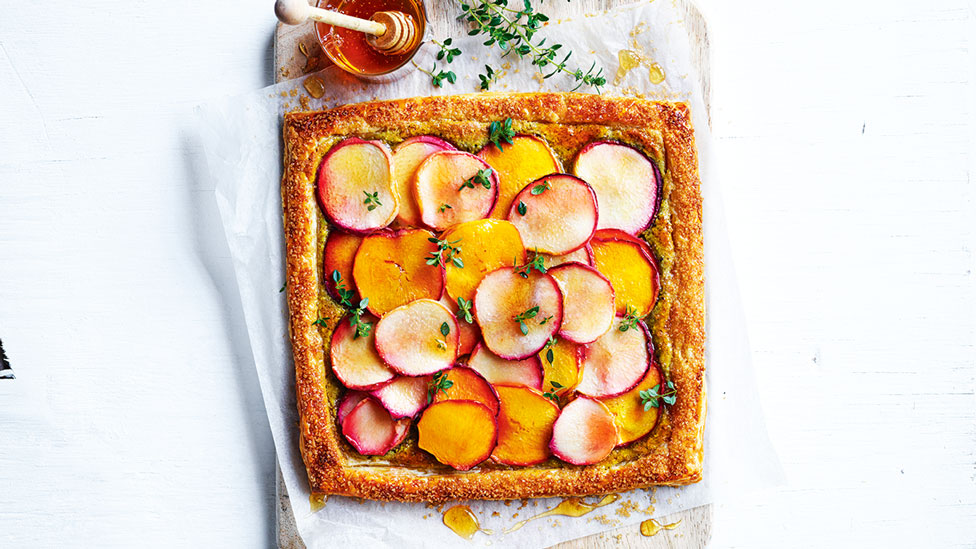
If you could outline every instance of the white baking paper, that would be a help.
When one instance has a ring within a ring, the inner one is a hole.
[[[671,2],[659,1],[568,21],[552,22],[539,35],[554,36],[581,59],[594,60],[603,68],[609,82],[603,93],[687,101],[692,106],[701,165],[705,209],[708,334],[706,356],[708,397],[704,481],[691,486],[624,493],[617,503],[579,518],[559,517],[537,520],[510,534],[503,533],[518,521],[553,507],[560,499],[536,500],[527,503],[469,502],[484,528],[494,534],[480,533],[467,542],[442,525],[440,511],[421,504],[380,503],[333,496],[319,512],[311,512],[306,474],[299,452],[293,366],[286,322],[282,221],[279,188],[281,173],[281,114],[299,107],[299,97],[306,96],[305,108],[317,109],[366,100],[477,92],[477,74],[486,62],[507,67],[493,88],[497,91],[569,91],[575,83],[561,74],[542,81],[528,62],[491,57],[478,37],[466,37],[454,42],[466,52],[479,52],[480,61],[464,54],[450,66],[460,77],[457,84],[433,89],[427,76],[411,69],[381,82],[362,82],[332,67],[319,73],[329,90],[320,101],[309,98],[298,79],[199,108],[203,143],[234,265],[250,342],[281,467],[301,535],[308,547],[447,547],[451,546],[542,547],[645,520],[649,509],[657,517],[724,499],[730,495],[774,484],[781,479],[781,469],[767,438],[750,361],[750,355],[719,195],[720,174],[710,163],[711,142],[701,86],[692,61],[688,30],[683,27],[683,16]],[[636,44],[664,70],[665,82],[652,85],[645,67],[636,68],[615,84],[619,51]],[[428,44],[417,58],[422,67],[429,67],[437,50]]]

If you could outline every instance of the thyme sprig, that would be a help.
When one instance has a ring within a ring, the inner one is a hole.
[[[437,64],[435,63],[430,70],[425,69],[418,65],[415,62],[411,61],[417,69],[431,77],[432,84],[438,88],[443,86],[444,80],[452,84],[456,83],[457,77],[453,71],[438,70]]]
[[[524,335],[528,335],[528,327],[525,321],[535,317],[539,311],[539,306],[534,306],[514,316],[513,320],[519,324],[520,331]]]
[[[631,329],[638,330],[638,323],[641,319],[637,314],[637,309],[629,304],[626,308],[626,313],[618,328],[620,332],[625,332]]]
[[[550,381],[551,387],[549,391],[543,393],[543,396],[551,400],[558,405],[560,404],[560,397],[557,393],[557,390],[565,387],[559,383],[555,381]]]
[[[464,268],[464,263],[460,256],[462,251],[456,244],[460,243],[462,239],[458,239],[453,241],[442,240],[431,236],[428,241],[436,244],[438,248],[436,252],[431,252],[426,259],[426,264],[433,266],[442,265],[446,266],[448,262],[452,263],[456,268]]]
[[[432,401],[438,390],[442,391],[445,396],[449,396],[447,390],[453,386],[453,381],[447,378],[446,372],[442,371],[434,374],[428,388],[427,400],[428,404]]]
[[[378,206],[382,206],[382,204],[379,200],[378,195],[378,191],[371,193],[364,191],[362,192],[366,197],[363,203],[367,206],[367,210],[371,211],[375,210]]]
[[[553,347],[556,342],[555,336],[550,336],[547,341],[543,348],[547,351],[546,354],[546,359],[551,366],[554,361],[554,354]],[[547,320],[539,323],[544,324]],[[551,316],[547,318],[552,318]]]
[[[574,91],[585,85],[592,87],[599,93],[601,87],[606,84],[606,79],[602,74],[602,69],[596,70],[595,61],[585,73],[581,68],[572,68],[567,64],[573,52],[568,50],[562,57],[563,45],[558,43],[547,45],[544,38],[533,44],[533,39],[536,33],[549,19],[546,15],[534,9],[529,0],[523,0],[521,10],[510,8],[508,0],[478,0],[471,2],[461,1],[462,19],[472,24],[472,29],[467,33],[472,36],[479,35],[486,37],[485,46],[496,46],[503,51],[503,57],[513,53],[520,58],[530,58],[533,66],[537,66],[543,78],[547,79],[559,73],[567,74],[577,82]],[[493,72],[489,72],[484,78],[479,74],[483,90],[487,90],[493,77]]]
[[[473,302],[469,300],[466,300],[462,297],[458,297],[457,300],[459,311],[459,316],[464,319],[467,323],[472,324],[474,323],[472,312],[472,308]]]
[[[491,181],[490,177],[493,172],[492,168],[487,168],[485,169],[479,169],[475,175],[469,178],[462,183],[458,190],[462,190],[466,188],[474,188],[476,184],[480,185],[486,189],[491,190]]]
[[[644,411],[648,411],[652,408],[659,408],[661,401],[668,405],[674,405],[676,401],[677,395],[673,382],[667,381],[664,392],[660,392],[660,383],[649,389],[640,391],[639,394]]]
[[[517,134],[512,127],[513,119],[507,118],[503,121],[492,121],[489,125],[489,142],[493,143],[500,151],[504,150],[501,142],[507,143],[509,145],[514,145],[513,137]]]
[[[516,273],[524,278],[528,278],[530,271],[534,269],[541,273],[545,274],[547,271],[545,264],[544,257],[538,253],[535,252],[531,260],[520,266],[516,262],[512,263]]]
[[[331,277],[335,287],[336,291],[340,298],[339,305],[345,309],[350,314],[350,325],[355,328],[354,339],[361,337],[365,337],[369,335],[372,327],[372,323],[362,320],[361,315],[365,313],[369,302],[368,298],[361,299],[358,305],[353,305],[352,300],[354,296],[353,292],[347,288],[339,270],[333,270]],[[326,326],[321,318],[312,323],[321,326]]]

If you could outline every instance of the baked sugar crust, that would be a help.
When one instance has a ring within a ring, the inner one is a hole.
[[[312,493],[344,495],[377,500],[438,502],[469,499],[503,499],[600,494],[659,485],[683,485],[701,480],[705,407],[704,365],[705,317],[702,204],[691,114],[686,104],[563,93],[531,93],[527,94],[479,94],[372,102],[342,106],[328,111],[288,113],[284,118],[284,175],[282,184],[289,325],[295,366],[301,449]],[[448,140],[463,150],[475,151],[486,143],[489,122],[512,118],[515,131],[544,137],[568,169],[575,152],[588,142],[607,138],[637,147],[658,163],[664,176],[662,205],[652,227],[641,234],[655,252],[661,268],[661,294],[648,322],[654,335],[655,355],[677,390],[677,401],[650,435],[613,453],[603,462],[587,466],[569,465],[552,459],[533,467],[505,467],[490,462],[463,473],[437,464],[409,441],[395,455],[376,458],[361,457],[344,440],[335,423],[335,402],[343,390],[331,372],[327,352],[332,328],[312,325],[319,317],[339,318],[342,310],[325,294],[321,247],[330,229],[315,198],[316,173],[324,153],[341,139],[352,136],[383,140],[393,145],[412,135],[432,134]]]

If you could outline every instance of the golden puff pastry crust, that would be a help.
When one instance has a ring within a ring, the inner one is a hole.
[[[286,245],[289,323],[295,366],[301,449],[313,493],[345,495],[378,500],[439,502],[468,499],[502,499],[599,494],[657,485],[683,485],[701,480],[705,407],[704,365],[705,309],[701,192],[691,114],[686,104],[563,93],[529,93],[525,94],[479,94],[371,102],[344,106],[325,111],[288,113],[284,119],[284,172],[282,191]],[[677,402],[668,408],[654,431],[644,438],[613,451],[607,459],[590,466],[569,465],[553,458],[532,467],[509,467],[488,462],[462,473],[439,464],[417,447],[415,433],[388,456],[364,457],[355,452],[336,427],[335,408],[343,389],[330,370],[328,351],[332,328],[312,325],[320,317],[338,318],[343,313],[324,290],[323,247],[330,228],[315,197],[316,174],[323,156],[337,141],[352,136],[385,141],[392,146],[409,137],[427,134],[447,140],[462,150],[475,151],[487,144],[489,123],[512,117],[514,131],[543,138],[567,167],[582,146],[595,140],[613,140],[637,147],[656,162],[664,175],[661,207],[651,227],[640,235],[652,248],[660,265],[661,291],[648,323],[653,335],[655,357],[677,389]]]

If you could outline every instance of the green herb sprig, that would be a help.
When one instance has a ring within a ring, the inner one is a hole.
[[[497,147],[500,151],[504,151],[502,144],[503,142],[509,145],[514,145],[513,138],[516,134],[512,127],[513,119],[507,118],[503,121],[492,121],[489,125],[488,134],[489,132],[489,141]]]
[[[527,207],[524,203],[524,202],[520,200],[517,206],[517,210],[518,214],[523,216],[525,215],[527,211]]]
[[[547,179],[541,183],[534,186],[530,191],[531,195],[536,196],[540,195],[551,188],[549,181]]]
[[[531,260],[520,266],[515,262],[513,265],[515,272],[524,278],[528,278],[530,271],[534,269],[541,273],[545,274],[548,271],[545,265],[544,258],[541,254],[535,253]]]
[[[347,308],[354,307],[351,301],[354,296],[354,292],[348,289],[345,284],[340,272],[334,269],[331,275],[336,291],[340,298],[340,305]]]
[[[312,325],[322,327],[328,327],[328,323],[329,317],[321,317],[316,320],[312,322]]]
[[[453,381],[447,378],[446,372],[442,371],[434,374],[428,388],[427,403],[431,403],[438,390],[442,392],[445,396],[449,396],[447,390],[453,386]]]
[[[539,313],[539,306],[534,306],[514,316],[513,320],[519,324],[520,330],[523,335],[528,335],[528,326],[524,321],[533,318]]]
[[[453,241],[441,240],[431,236],[428,241],[436,244],[438,248],[436,252],[431,252],[426,259],[426,264],[433,266],[443,265],[446,266],[448,262],[452,263],[456,268],[464,268],[464,263],[460,256],[462,251],[460,247],[455,245],[463,240],[459,239]]]
[[[661,401],[668,405],[674,405],[676,401],[677,395],[673,382],[668,381],[665,386],[666,387],[663,393],[660,392],[660,383],[649,389],[640,391],[639,394],[644,411],[648,411],[652,408],[659,408]]]
[[[556,342],[555,336],[550,336],[547,341],[543,348],[547,351],[546,354],[546,359],[551,366],[554,361],[554,354],[553,347]],[[544,322],[540,322],[540,324],[544,324]],[[547,318],[552,318],[551,316]]]
[[[367,206],[367,211],[373,211],[378,207],[383,205],[378,198],[378,191],[371,193],[364,191],[362,192],[366,197],[363,203]]]
[[[637,314],[637,309],[629,304],[626,309],[626,313],[618,329],[620,332],[626,332],[630,329],[638,330],[639,328],[638,324],[641,319]]]
[[[361,299],[358,305],[353,305],[352,300],[354,296],[353,292],[347,288],[339,270],[333,270],[331,277],[334,283],[336,291],[340,298],[339,304],[350,314],[350,325],[355,328],[354,339],[361,337],[365,337],[369,335],[372,327],[372,323],[364,321],[361,317],[366,311],[369,302],[368,298]],[[325,326],[324,319],[319,319],[312,324]],[[321,320],[324,324],[318,324]]]
[[[487,189],[491,190],[491,181],[490,177],[494,171],[490,168],[487,168],[482,170],[479,169],[477,173],[463,182],[459,188],[459,191],[468,188],[474,188],[476,183]]]
[[[543,393],[544,397],[549,399],[558,405],[560,404],[560,396],[555,392],[559,389],[565,388],[561,384],[555,381],[550,381],[551,387],[549,391]]]
[[[473,301],[466,300],[462,297],[458,297],[457,301],[459,310],[459,314],[469,325],[474,323],[472,312]]]

